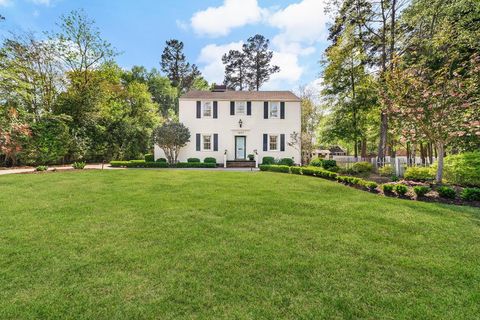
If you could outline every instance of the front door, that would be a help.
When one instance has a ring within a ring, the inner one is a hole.
[[[244,136],[235,136],[235,155],[236,159],[245,159],[246,157],[246,137]]]

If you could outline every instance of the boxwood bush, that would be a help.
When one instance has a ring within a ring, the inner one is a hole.
[[[145,162],[155,162],[154,157],[154,155],[152,154],[145,154],[144,157]]]
[[[461,193],[460,195],[461,199],[468,201],[480,201],[480,188],[464,188]]]
[[[395,173],[395,171],[392,165],[386,165],[378,169],[378,172],[380,176],[384,176],[389,177],[394,175]]]
[[[394,188],[394,185],[392,184],[383,184],[382,187],[382,191],[383,189],[384,193],[392,193]]]
[[[401,195],[405,195],[408,191],[408,187],[406,185],[400,184],[398,184],[394,186],[394,189],[397,194]]]
[[[189,163],[197,163],[201,162],[199,158],[188,158],[187,161]]]
[[[291,167],[290,170],[291,173],[294,174],[301,174],[302,168],[300,167]]]
[[[324,160],[326,159],[322,160],[322,167],[327,170],[332,171],[338,171],[338,169],[337,164],[335,160]]]
[[[165,162],[166,164],[167,160],[168,159],[163,158],[159,158],[155,161],[158,162]]]
[[[307,168],[302,168],[302,174],[305,175],[313,176],[314,174],[314,168],[310,168],[306,167]]]
[[[321,167],[322,167],[323,160],[317,157],[313,158],[310,162],[310,166]]]
[[[415,186],[413,189],[414,193],[418,196],[416,197],[421,197],[425,196],[429,191],[430,193],[431,188],[427,186]]]
[[[293,166],[294,164],[294,163],[293,159],[289,158],[283,158],[277,163],[280,165]]]
[[[269,171],[285,173],[289,173],[290,171],[290,167],[285,165],[272,165],[269,167]]]
[[[456,193],[454,189],[450,187],[446,186],[441,186],[436,189],[440,197],[448,199],[455,199],[456,197]]]
[[[215,164],[217,163],[215,158],[211,157],[207,157],[204,159],[204,163],[215,163]]]
[[[370,172],[373,170],[373,166],[371,163],[367,162],[356,162],[352,167],[353,172],[358,173],[363,173]]]
[[[174,167],[181,168],[214,168],[216,167],[216,163],[211,163],[193,162],[181,162],[176,164],[175,163]]]
[[[432,169],[427,167],[408,167],[405,172],[403,177],[407,180],[424,182],[427,181],[433,181],[435,177],[434,173]]]
[[[262,158],[262,164],[266,165],[270,165],[275,164],[275,159],[272,157],[267,156]]]

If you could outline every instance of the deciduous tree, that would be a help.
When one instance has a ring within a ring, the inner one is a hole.
[[[154,140],[157,145],[164,150],[166,156],[169,163],[173,164],[177,163],[178,156],[180,149],[186,145],[190,140],[190,130],[181,123],[175,122],[166,122],[161,126],[156,128],[154,132]]]

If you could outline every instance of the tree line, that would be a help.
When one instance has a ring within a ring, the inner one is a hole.
[[[161,71],[154,69],[148,70],[142,66],[135,66],[128,70],[121,69],[114,60],[118,53],[109,42],[103,39],[95,24],[82,10],[60,16],[57,31],[46,32],[46,37],[39,39],[32,33],[14,34],[5,40],[0,48],[0,161],[6,165],[32,164],[52,164],[79,160],[98,161],[116,159],[135,159],[152,150],[152,133],[155,127],[168,120],[174,120],[178,111],[178,96],[189,90],[208,90],[210,86],[195,65],[188,62],[183,52],[183,42],[174,39],[167,41],[160,60]]]
[[[329,45],[322,60],[323,95],[325,108],[329,110],[320,128],[320,141],[351,145],[355,156],[365,157],[370,154],[377,154],[380,160],[389,155],[395,156],[397,149],[406,149],[408,158],[418,154],[425,159],[436,157],[439,163],[436,180],[441,181],[443,156],[448,152],[452,153],[480,149],[480,7],[477,0],[332,0],[328,7],[334,21],[329,28]]]

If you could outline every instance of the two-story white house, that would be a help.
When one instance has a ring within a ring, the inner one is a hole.
[[[184,162],[189,158],[198,158],[202,161],[207,157],[213,157],[221,164],[247,161],[249,155],[254,155],[257,162],[261,163],[263,157],[270,156],[277,159],[286,158],[292,158],[296,164],[301,162],[300,145],[290,146],[292,132],[301,133],[301,114],[300,99],[290,91],[231,91],[218,88],[212,91],[191,91],[181,96],[179,100],[179,121],[189,128],[191,135],[190,142],[180,150],[179,161]],[[164,156],[164,151],[155,145],[155,160]]]

